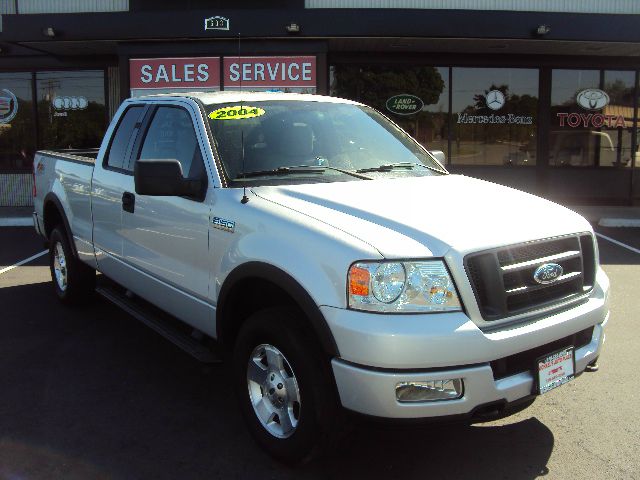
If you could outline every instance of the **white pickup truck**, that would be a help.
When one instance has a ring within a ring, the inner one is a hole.
[[[278,459],[296,462],[323,450],[340,431],[347,411],[399,421],[410,419],[462,419],[474,422],[503,416],[528,406],[536,397],[596,367],[608,318],[609,281],[599,266],[597,246],[590,223],[569,209],[520,191],[447,172],[442,163],[382,114],[356,102],[320,96],[273,93],[224,92],[152,96],[127,100],[120,107],[98,152],[37,152],[35,159],[35,228],[49,243],[53,287],[62,302],[84,301],[96,290],[200,359],[212,360],[208,348],[215,344],[230,362],[230,375],[249,429],[259,444]]]

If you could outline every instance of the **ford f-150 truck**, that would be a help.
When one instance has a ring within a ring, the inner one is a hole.
[[[130,99],[120,106],[97,152],[40,151],[35,155],[35,229],[48,241],[53,288],[64,303],[88,300],[95,289],[202,360],[214,346],[230,364],[230,377],[247,424],[256,441],[276,458],[300,462],[332,442],[349,412],[397,421],[436,419],[486,420],[524,408],[539,396],[596,367],[608,318],[609,281],[599,265],[597,246],[590,224],[576,213],[541,198],[488,182],[449,173],[438,159],[382,114],[357,102],[321,96],[277,93],[224,92],[162,95]]]

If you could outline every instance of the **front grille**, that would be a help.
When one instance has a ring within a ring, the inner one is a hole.
[[[592,234],[581,234],[518,244],[467,255],[463,261],[484,321],[495,321],[536,309],[553,305],[579,296],[592,289],[595,279],[595,254]],[[540,284],[534,278],[535,269],[546,263],[554,263],[560,265],[563,270],[562,274],[554,283]]]
[[[573,345],[576,350],[590,343],[593,333],[594,327],[590,327],[577,333],[533,349],[522,352],[490,362],[493,374],[495,380],[508,377],[519,373],[532,370],[537,359],[543,356]]]

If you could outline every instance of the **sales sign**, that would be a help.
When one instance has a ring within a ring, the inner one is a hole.
[[[156,89],[181,88],[193,90],[220,88],[220,57],[198,57],[196,58],[170,58],[130,59],[130,89]]]
[[[225,88],[254,87],[280,88],[299,87],[316,88],[316,58],[312,56],[280,56],[276,57],[224,57],[224,82]]]

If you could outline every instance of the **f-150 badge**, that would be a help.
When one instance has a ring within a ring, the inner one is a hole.
[[[235,229],[235,222],[225,219],[218,217],[212,217],[211,222],[213,227],[222,230],[233,233]]]

